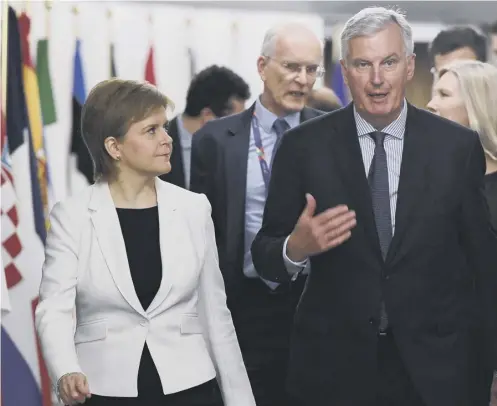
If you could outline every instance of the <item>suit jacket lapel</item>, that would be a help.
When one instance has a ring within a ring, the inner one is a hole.
[[[97,239],[103,256],[114,281],[125,300],[139,313],[143,315],[146,314],[137,296],[132,280],[124,241],[117,212],[112,199],[107,182],[96,183],[93,187],[93,191],[89,207],[91,214],[91,218],[96,234]]]
[[[335,133],[335,137],[329,137],[330,141],[330,146],[337,169],[343,181],[343,185],[350,199],[349,209],[356,211],[357,227],[362,227],[371,243],[376,256],[383,262],[373,212],[371,195],[365,171],[364,163],[358,137],[353,110],[352,104],[334,114],[339,114],[343,116],[340,120],[334,119],[338,124],[334,127]],[[324,131],[329,131],[329,128],[323,128]]]
[[[310,119],[314,118],[320,115],[321,113],[316,110],[312,109],[308,107],[303,107],[305,108],[301,111],[300,118],[300,122],[301,124],[306,121]]]
[[[227,200],[227,252],[238,253],[240,245],[243,246],[243,241],[244,233],[240,230],[244,230],[246,186],[247,184],[247,166],[250,137],[250,126],[253,113],[255,106],[255,102],[250,108],[241,114],[239,125],[229,129],[226,143],[225,156],[226,192],[230,194]],[[230,258],[232,261],[236,258]]]
[[[175,224],[178,218],[175,214],[177,201],[175,197],[170,195],[166,189],[167,185],[156,179],[156,188],[159,217],[159,224],[162,270],[162,278],[160,287],[152,302],[147,310],[149,314],[159,307],[166,298],[172,287],[175,276],[180,276],[180,272],[181,264],[174,261],[174,253],[181,249],[181,242],[177,237],[179,236],[173,232],[181,226]]]
[[[430,133],[429,129],[423,128],[422,123],[418,118],[417,109],[411,105],[408,105],[408,109],[401,167],[398,190],[396,211],[395,232],[389,250],[386,261],[391,262],[398,261],[405,252],[406,247],[401,244],[411,219],[411,212],[415,210],[420,198],[425,194],[425,189],[429,175],[428,173],[427,156],[431,150],[430,143]]]

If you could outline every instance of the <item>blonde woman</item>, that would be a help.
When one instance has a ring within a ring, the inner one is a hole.
[[[434,88],[433,97],[427,106],[430,111],[474,130],[478,133],[485,153],[486,163],[485,189],[493,226],[497,231],[497,91],[497,68],[490,64],[477,61],[458,61],[444,67],[439,74],[439,79]],[[494,378],[492,386],[491,406],[497,406],[497,376],[494,372]]]
[[[154,87],[146,83],[113,79],[98,84],[90,93],[82,111],[82,135],[93,160],[96,183],[54,207],[46,247],[39,304],[36,310],[36,324],[47,366],[61,400],[67,405],[83,403],[95,406],[256,406],[226,301],[223,278],[219,269],[210,205],[205,196],[193,193],[163,181],[157,177],[171,171],[172,140],[167,131],[166,111],[170,106],[169,100]],[[77,316],[75,333],[73,329],[73,308]]]
[[[486,158],[486,170],[485,185],[493,226],[497,231],[497,99],[497,67],[490,64],[477,61],[459,61],[442,68],[439,74],[439,79],[434,88],[433,97],[428,105],[428,109],[437,114],[474,130],[479,134]]]

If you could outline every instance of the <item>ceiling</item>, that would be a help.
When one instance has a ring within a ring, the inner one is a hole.
[[[164,1],[165,3],[187,5],[202,7],[212,7],[242,9],[273,10],[280,10],[319,13],[327,23],[332,23],[345,20],[362,8],[372,5],[377,5],[393,7],[398,7],[407,13],[410,22],[423,22],[451,24],[471,23],[476,24],[487,23],[497,20],[497,1],[399,1],[395,2],[379,1],[372,2],[362,1],[192,1],[184,0],[182,1]]]

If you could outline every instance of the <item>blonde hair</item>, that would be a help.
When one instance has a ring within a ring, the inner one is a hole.
[[[477,61],[457,61],[444,67],[439,74],[439,79],[448,72],[453,73],[458,80],[468,116],[470,127],[478,133],[484,150],[487,157],[494,161],[497,161],[497,113],[496,109],[497,101],[497,67],[490,64]]]

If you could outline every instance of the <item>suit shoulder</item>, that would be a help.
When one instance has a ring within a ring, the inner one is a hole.
[[[164,181],[159,178],[158,180],[161,184],[164,191],[167,193],[168,197],[174,199],[179,207],[183,210],[199,212],[199,208],[206,204],[210,205],[205,195],[188,190],[168,182]]]
[[[427,110],[419,109],[415,108],[419,119],[428,130],[436,136],[444,143],[450,143],[456,147],[461,146],[465,147],[469,144],[471,144],[479,138],[477,133],[473,130],[448,119],[439,116]]]
[[[313,110],[316,115],[312,117],[303,122],[296,127],[288,131],[288,134],[295,134],[292,136],[298,136],[303,133],[312,133],[317,128],[321,128],[324,126],[330,127],[345,120],[349,120],[349,117],[346,110],[342,108],[342,109],[329,112],[322,112],[318,110]]]
[[[246,110],[240,113],[224,117],[215,119],[208,122],[199,130],[194,134],[194,138],[207,137],[211,137],[216,138],[222,136],[232,129],[237,128],[246,118],[249,111]]]
[[[95,185],[88,185],[83,188],[79,191],[75,193],[63,200],[57,202],[53,209],[59,208],[65,211],[72,216],[73,214],[77,215],[81,212],[87,211],[89,204]]]

